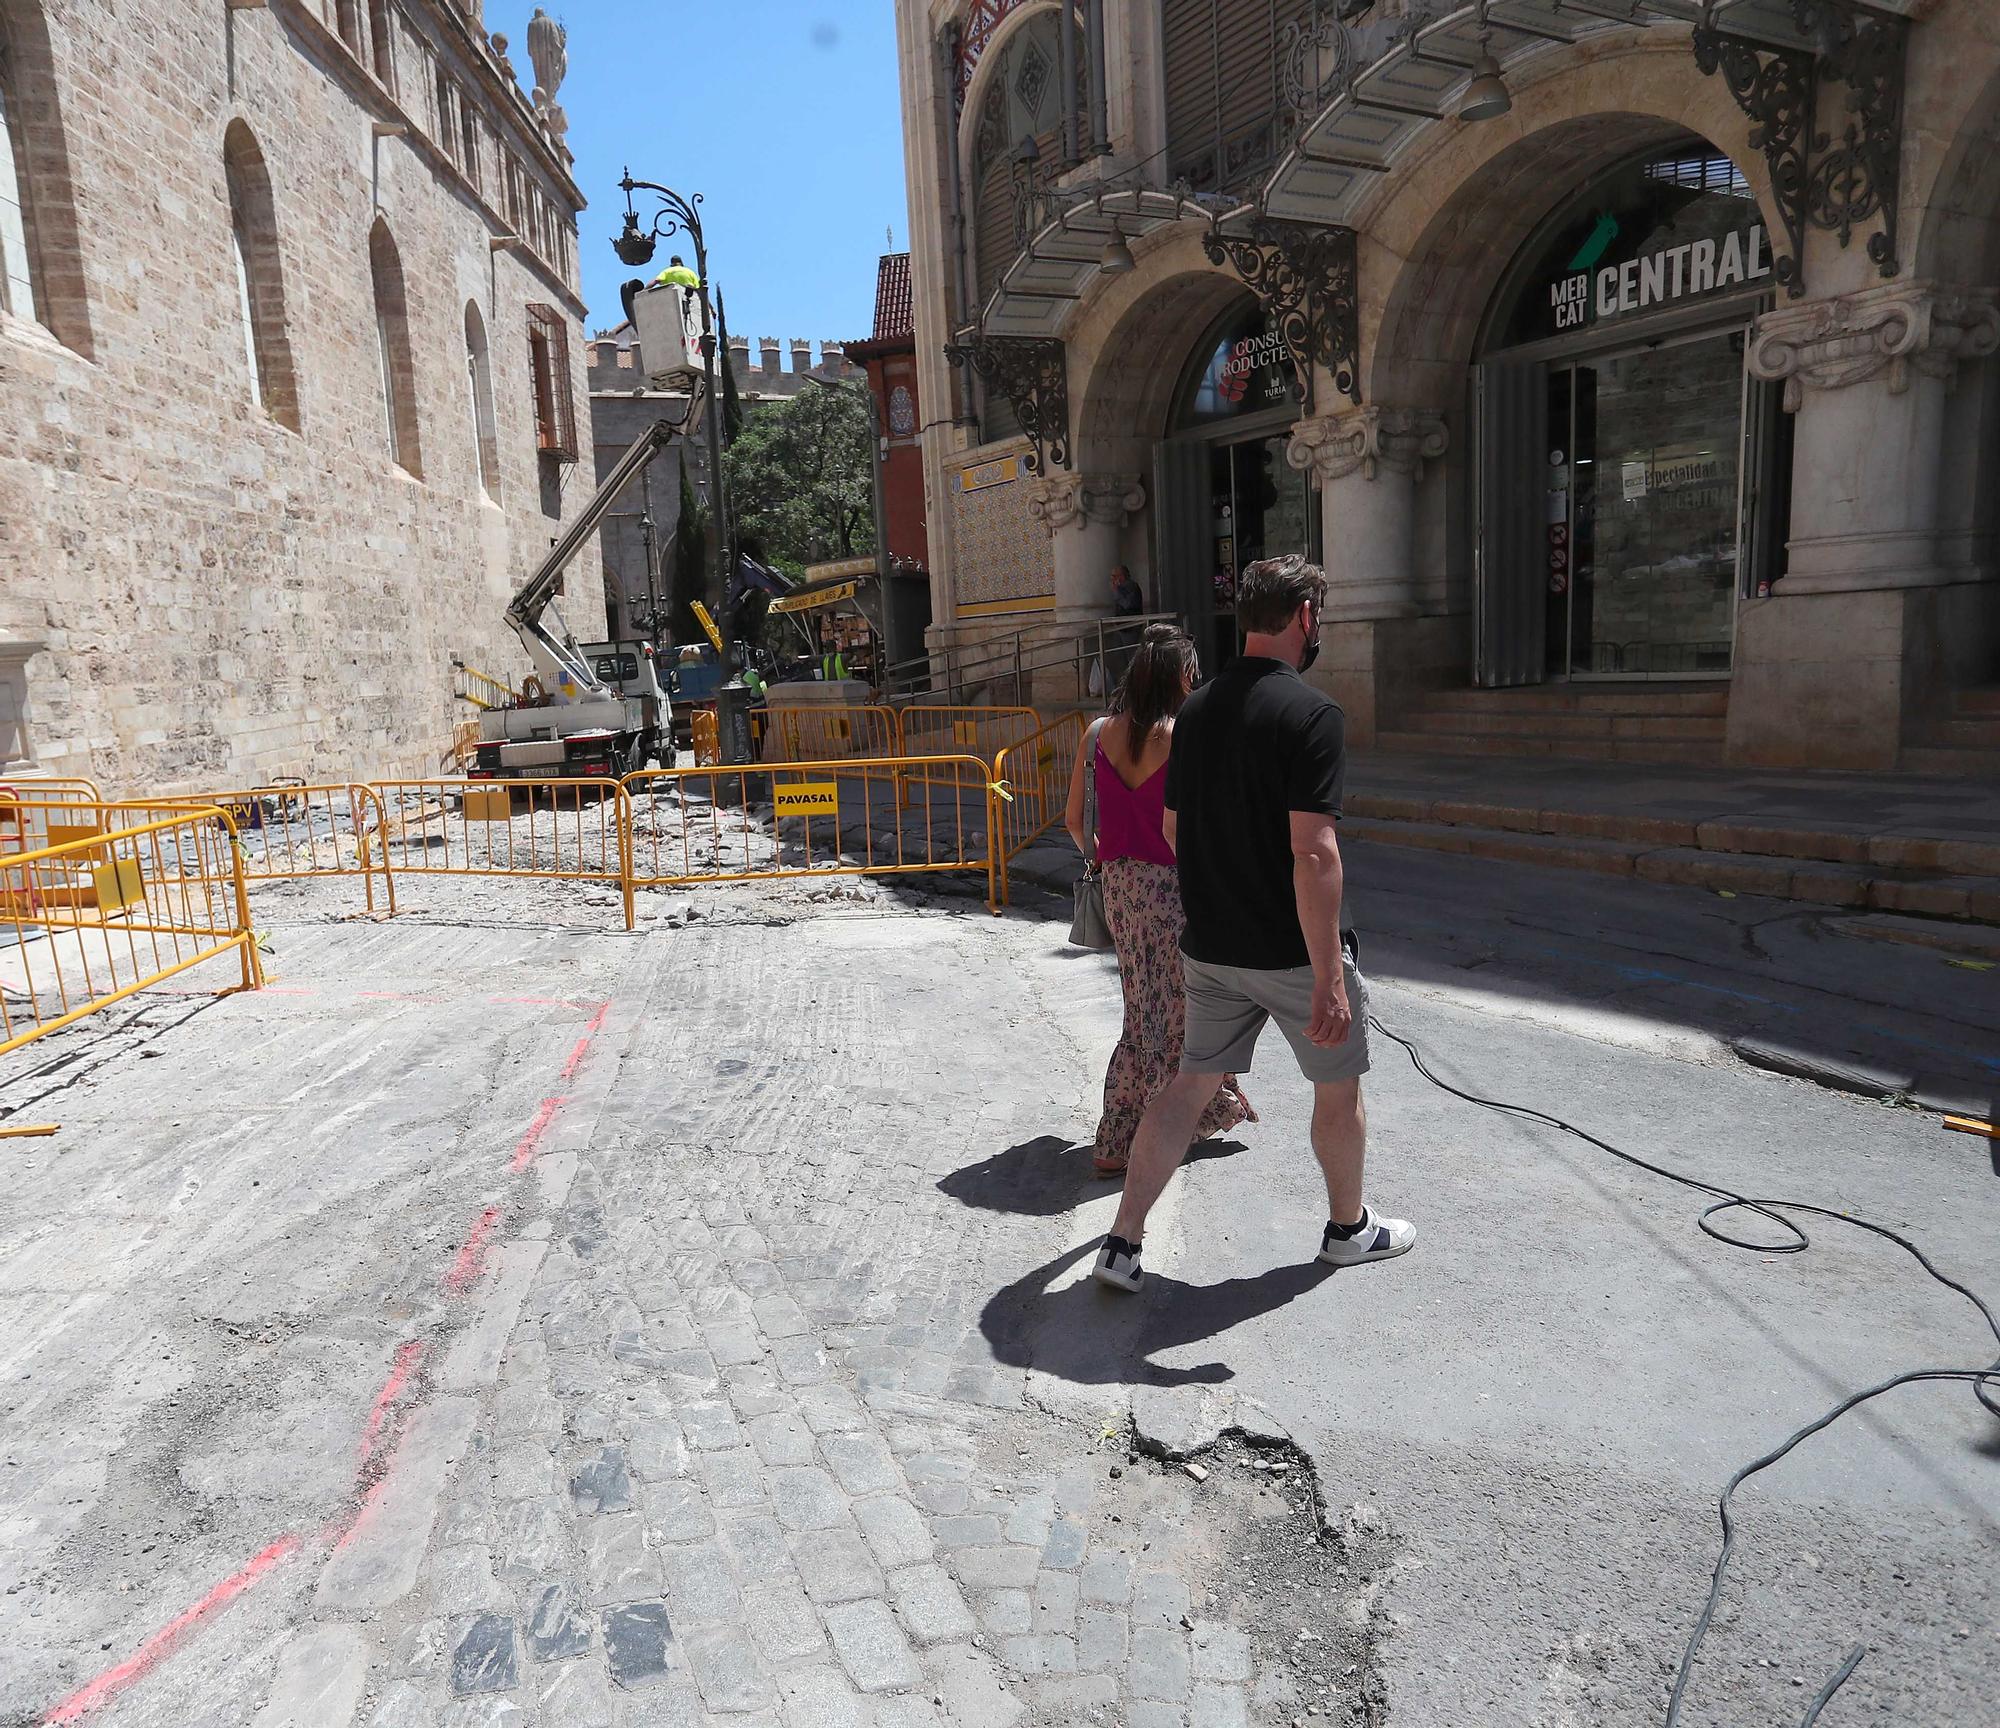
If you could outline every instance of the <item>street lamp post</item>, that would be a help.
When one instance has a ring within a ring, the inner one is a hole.
[[[652,260],[658,238],[685,231],[694,249],[701,319],[701,341],[713,530],[715,597],[718,608],[723,610],[726,648],[734,639],[734,616],[727,608],[731,539],[721,456],[721,418],[717,386],[717,344],[710,311],[705,242],[699,214],[700,193],[689,199],[660,184],[632,178],[627,168],[619,184],[628,200],[623,229],[612,243],[621,262],[638,269]],[[632,195],[640,189],[657,196],[661,207],[649,230],[642,230]]]

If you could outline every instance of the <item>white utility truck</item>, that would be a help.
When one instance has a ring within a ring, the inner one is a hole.
[[[627,678],[601,676],[596,657],[578,643],[556,615],[556,630],[546,622],[566,567],[596,529],[620,492],[675,437],[676,427],[660,420],[627,448],[581,513],[507,607],[506,618],[526,648],[535,667],[517,702],[484,710],[469,777],[487,779],[617,777],[654,759],[670,764],[673,752],[670,701],[655,673],[651,654],[640,655]]]

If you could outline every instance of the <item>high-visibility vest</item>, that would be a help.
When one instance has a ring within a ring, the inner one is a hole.
[[[656,284],[672,285],[693,288],[699,286],[699,278],[693,270],[683,265],[671,265],[658,274],[655,280]]]

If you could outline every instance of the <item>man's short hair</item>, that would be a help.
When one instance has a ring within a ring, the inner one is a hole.
[[[1323,603],[1328,581],[1322,568],[1297,553],[1253,562],[1244,569],[1238,589],[1236,612],[1239,624],[1246,633],[1282,634],[1301,605],[1312,603],[1317,610]]]

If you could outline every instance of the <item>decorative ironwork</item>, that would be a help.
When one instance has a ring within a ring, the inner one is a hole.
[[[1065,345],[1060,340],[978,335],[963,343],[946,345],[945,356],[952,363],[968,362],[987,388],[999,390],[1009,401],[1024,433],[1035,447],[1024,461],[1029,473],[1044,474],[1049,463],[1068,469],[1070,437]]]
[[[1867,252],[1886,278],[1898,274],[1898,202],[1908,21],[1847,0],[1790,0],[1794,20],[1813,45],[1810,51],[1779,49],[1726,34],[1713,26],[1712,3],[1692,35],[1697,65],[1706,75],[1721,71],[1740,108],[1752,120],[1751,143],[1764,154],[1791,255],[1776,259],[1776,273],[1793,297],[1803,294],[1803,244],[1807,226],[1837,234],[1843,247],[1850,245],[1855,227],[1879,217],[1882,228],[1867,241]],[[1848,119],[1838,138],[1818,128],[1818,97],[1825,81],[1843,85]]]
[[[1792,0],[1795,21],[1817,42],[1825,70],[1845,87],[1849,119],[1837,143],[1824,134],[1815,136],[1814,149],[1827,152],[1812,168],[1809,214],[1815,225],[1838,234],[1843,248],[1849,244],[1854,226],[1881,215],[1882,229],[1868,239],[1867,250],[1885,278],[1897,275],[1898,204],[1908,20],[1867,11],[1846,0]]]
[[[1752,122],[1749,144],[1762,152],[1790,251],[1774,258],[1775,275],[1793,297],[1803,294],[1803,243],[1810,179],[1807,148],[1816,99],[1816,65],[1808,54],[1764,47],[1718,32],[1705,21],[1694,30],[1693,45],[1697,67],[1707,76],[1719,71],[1739,106]]]
[[[1348,25],[1371,7],[1374,0],[1313,0],[1304,14],[1283,26],[1279,43],[1280,101],[1284,138],[1293,143],[1337,94],[1349,90],[1358,68],[1353,37]]]
[[[1259,217],[1243,235],[1224,234],[1214,223],[1203,238],[1204,251],[1214,265],[1228,264],[1258,297],[1272,324],[1285,341],[1306,414],[1313,413],[1315,366],[1325,366],[1339,390],[1360,404],[1357,238],[1352,227],[1320,226]]]

